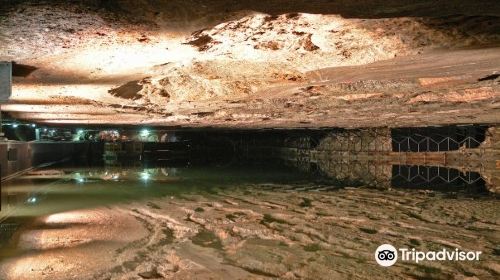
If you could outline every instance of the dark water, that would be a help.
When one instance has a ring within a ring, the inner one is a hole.
[[[289,167],[276,165],[262,166],[190,167],[147,167],[140,164],[135,166],[115,167],[57,167],[40,169],[26,174],[2,185],[2,212],[10,217],[31,218],[59,212],[82,208],[102,206],[125,202],[145,200],[156,197],[173,196],[196,193],[211,193],[218,189],[235,187],[246,184],[302,184],[319,179],[310,174],[298,172]]]
[[[299,170],[278,162],[265,164],[249,165],[208,166],[153,167],[140,164],[117,167],[109,166],[87,167],[70,167],[58,166],[36,170],[2,185],[2,217],[32,218],[68,210],[101,206],[132,201],[146,200],[150,198],[215,192],[220,189],[233,188],[251,184],[256,185],[266,184],[287,185],[292,189],[295,184],[299,190],[306,184],[311,184],[306,190],[333,190],[344,187],[361,186],[368,184],[379,188],[424,189],[446,192],[462,192],[477,196],[489,196],[480,174],[475,172],[461,172],[456,169],[434,167],[390,165],[392,173],[387,182],[381,182],[373,178],[373,182],[367,182],[365,176],[350,174],[349,178],[335,174],[326,174],[319,169]]]

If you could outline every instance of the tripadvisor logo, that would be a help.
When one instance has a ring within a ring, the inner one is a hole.
[[[379,246],[375,252],[375,259],[378,264],[385,267],[391,266],[395,264],[398,258],[398,253],[396,249],[396,248],[389,244],[384,244],[380,246]]]
[[[376,249],[375,254],[375,259],[378,264],[382,266],[387,267],[394,265],[398,260],[403,261],[419,263],[421,261],[479,261],[482,251],[463,251],[458,249],[452,250],[444,249],[437,251],[426,251],[428,252],[418,251],[414,248],[410,249],[402,248],[397,249],[393,246],[389,244],[383,244]]]

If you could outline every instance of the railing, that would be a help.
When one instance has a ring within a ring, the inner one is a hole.
[[[442,167],[428,166],[410,166],[400,165],[396,167],[396,172],[392,174],[394,179],[402,179],[408,182],[412,182],[419,181],[426,183],[434,182],[438,180],[442,182],[451,183],[460,180],[468,184],[472,184],[477,182],[482,179],[481,175],[476,172],[462,172],[456,169]]]
[[[416,140],[414,137],[406,137],[392,138],[393,150],[396,152],[441,152],[448,151],[457,150],[461,148],[474,148],[480,146],[481,142],[472,137],[467,137],[460,141],[454,139],[450,137],[446,137],[441,140],[435,140],[430,137],[423,137],[422,139]]]

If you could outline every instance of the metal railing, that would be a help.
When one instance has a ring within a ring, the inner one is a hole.
[[[395,169],[397,170],[395,174],[393,174],[393,179],[402,179],[408,182],[412,182],[419,181],[423,183],[429,183],[434,182],[437,180],[447,183],[451,183],[460,180],[468,184],[473,184],[477,182],[483,178],[479,173],[475,172],[462,172],[457,169],[448,168],[444,167],[426,166],[408,166],[400,165]]]
[[[416,140],[415,138],[408,136],[406,137],[400,137],[392,139],[393,149],[396,152],[442,152],[447,151],[458,150],[461,148],[467,148],[467,149],[479,147],[481,144],[481,142],[472,137],[467,137],[462,140],[457,140],[450,137],[446,137],[440,140],[435,140],[431,137],[424,137],[421,139]]]

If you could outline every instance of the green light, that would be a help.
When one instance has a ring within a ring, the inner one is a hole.
[[[147,129],[143,129],[140,133],[141,136],[145,137],[149,135],[150,133],[151,132]]]

